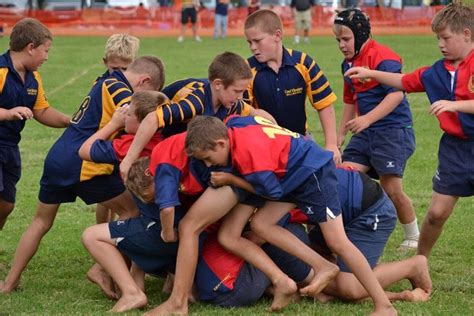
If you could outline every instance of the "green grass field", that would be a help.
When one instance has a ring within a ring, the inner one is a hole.
[[[92,262],[80,241],[81,232],[95,221],[94,208],[79,201],[61,207],[53,227],[43,240],[38,252],[24,273],[19,291],[7,295],[0,295],[0,315],[37,314],[103,314],[115,304],[104,297],[98,288],[86,280],[85,275]],[[473,221],[474,198],[460,199],[431,257],[430,269],[435,289],[429,302],[416,304],[397,302],[395,306],[400,314],[433,315],[474,315],[474,231],[471,225]],[[74,113],[96,77],[105,71],[101,61],[106,38],[94,37],[59,37],[54,40],[49,60],[41,69],[45,89],[51,105],[68,114]],[[0,280],[6,276],[18,241],[34,214],[43,162],[49,148],[60,134],[61,130],[50,129],[30,121],[22,134],[21,148],[23,163],[23,175],[18,185],[17,205],[0,236]],[[423,220],[431,195],[431,178],[436,168],[438,143],[441,133],[436,119],[427,113],[428,103],[425,94],[409,95],[414,117],[417,142],[417,150],[409,162],[405,178],[405,190],[413,200],[419,222]],[[207,77],[207,67],[215,54],[228,50],[236,52],[246,57],[250,54],[244,38],[230,38],[224,41],[214,41],[207,37],[202,44],[188,41],[178,45],[175,38],[144,38],[141,42],[140,54],[154,54],[162,58],[166,66],[167,83],[186,77]],[[430,64],[440,57],[434,36],[376,36],[377,40],[390,46],[403,57],[405,71],[410,71],[419,66]],[[342,79],[340,73],[340,63],[342,58],[332,37],[311,38],[311,45],[293,46],[308,53],[315,58],[325,73],[339,98],[336,107],[339,116],[342,112]],[[289,315],[367,315],[372,309],[372,303],[352,304],[340,302],[323,305],[309,300],[290,307],[283,313]],[[264,299],[260,304],[249,308],[235,309],[221,309],[202,304],[191,305],[190,313],[202,315],[217,315],[264,314],[270,302]],[[402,238],[401,229],[397,227],[388,244],[382,261],[391,261],[403,258],[411,254],[397,252],[396,249]],[[161,292],[162,279],[148,278],[146,283],[150,306],[155,306],[167,298]],[[311,115],[311,129],[317,140],[321,140],[321,130],[316,113],[310,109]],[[395,291],[409,288],[409,281],[404,281],[390,288]],[[8,38],[0,38],[0,51],[8,48]],[[142,313],[138,310],[130,315]]]

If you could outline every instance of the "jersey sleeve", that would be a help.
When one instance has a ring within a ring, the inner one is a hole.
[[[181,174],[180,170],[170,164],[164,163],[157,165],[155,171],[154,179],[155,187],[155,204],[157,204],[160,210],[167,207],[171,207],[175,206],[180,205],[179,196],[178,196],[180,184],[180,180]]]
[[[39,72],[36,71],[33,73],[38,83],[38,93],[36,101],[33,107],[33,110],[37,110],[44,109],[49,107],[49,103],[46,97],[42,82],[41,76],[40,76]]]
[[[429,68],[427,65],[426,67],[422,67],[410,73],[406,74],[402,77],[402,84],[403,86],[405,91],[409,93],[412,92],[424,92],[425,88],[421,80],[422,75],[424,71],[425,71]]]
[[[314,60],[309,56],[305,54],[302,54],[303,63],[306,69],[304,73],[305,80],[307,84],[307,94],[310,100],[312,105],[316,110],[320,110],[326,107],[331,105],[335,102],[337,98],[330,86],[329,82],[322,71]]]
[[[176,102],[169,102],[165,104],[161,107],[157,108],[156,112],[158,124],[158,128],[162,128],[176,123],[186,121],[191,119],[197,115],[200,115],[204,113],[204,104],[205,96],[203,87],[195,90],[184,98]]]
[[[271,171],[260,171],[249,174],[243,176],[248,182],[252,184],[252,185],[255,190],[256,194],[270,199],[280,199],[283,195],[283,190],[279,182],[279,180],[275,173]]]
[[[96,140],[92,145],[90,151],[91,161],[98,163],[108,163],[112,164],[117,163],[120,161],[115,153],[113,141],[105,140]]]
[[[107,89],[108,94],[112,100],[112,101],[116,108],[123,106],[131,102],[132,92],[126,84],[120,81],[114,80],[107,80],[103,82],[106,90]]]

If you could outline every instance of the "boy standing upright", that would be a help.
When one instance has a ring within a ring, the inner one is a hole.
[[[52,40],[52,34],[45,26],[35,19],[25,18],[17,23],[13,28],[10,37],[10,50],[0,56],[0,231],[5,225],[8,215],[14,210],[16,194],[16,184],[20,178],[21,172],[21,159],[18,144],[21,138],[20,134],[24,127],[26,120],[34,118],[39,122],[47,126],[60,128],[68,126],[70,118],[50,107],[45,94],[40,74],[37,70],[47,59]]]
[[[344,100],[345,106],[338,134],[338,147],[342,146],[345,136],[349,130],[354,134],[343,153],[343,164],[366,173],[372,168],[380,178],[380,182],[383,188],[395,205],[398,218],[403,228],[404,234],[404,241],[400,244],[400,249],[416,249],[418,242],[419,232],[414,208],[410,199],[403,190],[402,178],[408,158],[412,155],[415,149],[415,138],[412,126],[412,117],[408,102],[403,92],[372,80],[363,80],[344,78]],[[352,67],[359,66],[396,73],[400,73],[402,66],[400,57],[389,48],[378,43],[370,38],[371,30],[369,19],[363,12],[357,9],[349,9],[338,13],[335,19],[333,28],[339,47],[345,58],[342,64],[342,73]]]
[[[351,68],[344,75],[357,79],[371,78],[380,82],[408,92],[420,92],[425,91],[431,104],[430,113],[437,116],[440,126],[444,133],[440,141],[438,156],[438,167],[433,178],[433,192],[431,202],[422,226],[418,248],[418,254],[429,257],[432,249],[442,231],[444,224],[451,214],[459,197],[474,196],[474,168],[472,163],[474,156],[474,34],[473,26],[474,10],[457,2],[453,2],[437,13],[432,22],[432,29],[437,35],[439,48],[444,57],[429,67],[423,67],[404,75],[366,69],[362,67]]]

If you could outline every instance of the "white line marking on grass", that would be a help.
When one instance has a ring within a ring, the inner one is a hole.
[[[97,68],[101,65],[97,64],[95,64],[83,70],[79,73],[71,78],[63,84],[55,88],[48,91],[47,93],[48,97],[52,96],[66,87],[73,84],[75,82],[84,76],[90,71],[95,68]]]

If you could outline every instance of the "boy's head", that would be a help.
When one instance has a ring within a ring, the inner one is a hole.
[[[155,111],[158,107],[162,106],[165,102],[169,101],[168,97],[164,94],[160,92],[156,91],[141,91],[133,94],[131,100],[130,107],[127,116],[125,120],[125,129],[126,133],[131,134],[136,134],[136,132],[140,123],[146,116],[148,114]]]
[[[9,42],[10,51],[16,53],[24,53],[28,55],[24,60],[23,65],[28,71],[34,71],[38,69],[43,62],[47,60],[49,50],[52,40],[52,35],[48,28],[36,19],[30,18],[24,18],[15,24],[10,35],[10,44]]]
[[[278,58],[282,48],[283,26],[280,18],[274,11],[265,9],[263,10],[259,10],[248,16],[245,22],[244,30],[247,41],[249,44],[252,54],[259,62],[264,63]]]
[[[243,94],[247,89],[250,81],[253,75],[249,66],[245,60],[237,54],[230,52],[225,52],[216,56],[208,68],[208,78],[211,84],[213,93],[224,107],[228,108],[232,106],[238,99],[242,98]]]
[[[155,189],[154,182],[154,178],[149,169],[150,160],[149,157],[142,157],[133,163],[131,167],[127,178],[125,184],[129,191],[131,192],[144,203],[151,203],[154,201]]]
[[[472,44],[474,41],[474,9],[467,6],[462,5],[460,1],[454,1],[438,12],[434,17],[432,21],[432,31],[437,34],[439,47],[444,57],[449,60],[461,60],[469,53],[472,48]]]
[[[185,145],[186,154],[202,161],[208,166],[225,166],[228,164],[229,156],[229,140],[227,128],[224,123],[215,117],[207,116],[197,116],[188,124]]]
[[[165,81],[165,72],[164,65],[160,59],[154,56],[143,56],[136,59],[131,63],[126,72],[126,76],[128,80],[135,92],[146,90],[153,90],[158,91],[162,89]]]
[[[348,9],[338,13],[335,18],[333,27],[333,31],[339,44],[339,48],[344,55],[346,59],[351,59],[357,56],[364,44],[370,38],[371,30],[370,22],[368,17],[365,13],[358,9]]]
[[[108,39],[106,43],[105,50],[105,57],[102,59],[111,74],[114,70],[120,70],[125,71],[132,62],[134,61],[138,54],[139,44],[139,39],[133,36],[126,34],[112,34]]]

